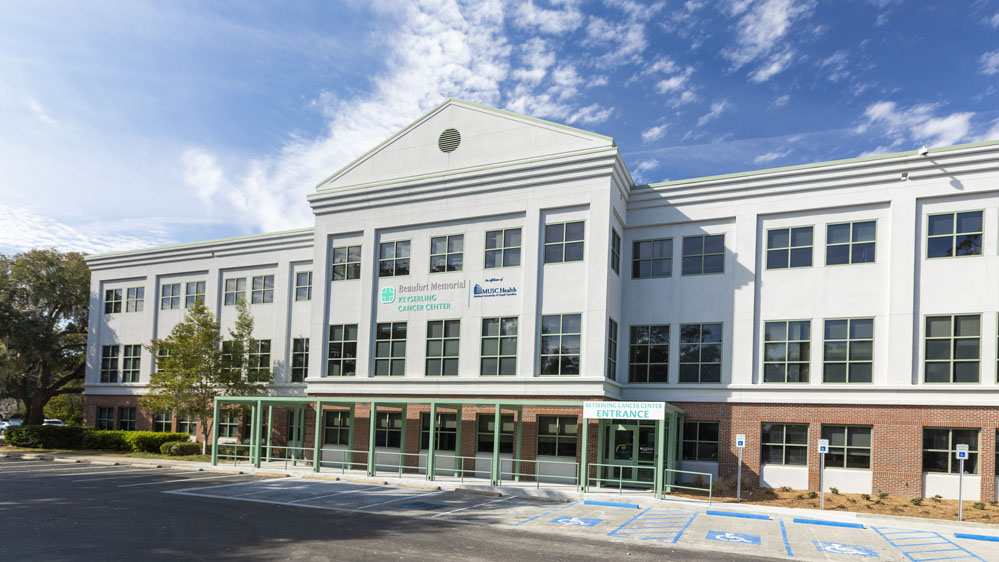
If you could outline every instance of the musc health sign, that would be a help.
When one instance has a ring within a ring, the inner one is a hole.
[[[648,420],[665,420],[665,402],[584,402],[584,419],[625,419]]]

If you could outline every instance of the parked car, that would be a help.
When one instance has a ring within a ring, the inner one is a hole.
[[[44,421],[42,425],[47,426],[63,426],[67,425],[61,420],[57,419],[44,419]]]
[[[7,421],[0,421],[0,436],[10,427],[22,425],[23,420],[19,418],[15,418]]]

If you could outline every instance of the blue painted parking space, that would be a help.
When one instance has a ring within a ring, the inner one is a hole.
[[[686,510],[659,508],[648,508],[638,514],[609,533],[607,536],[655,542],[676,543],[697,516],[697,512]]]
[[[880,558],[877,552],[870,548],[858,545],[851,545],[833,542],[812,541],[818,552],[856,556]]]
[[[710,540],[733,543],[756,545],[762,545],[761,536],[745,533],[714,531],[712,530],[707,532],[706,539]]]
[[[887,527],[871,527],[877,533],[909,560],[916,562],[927,562],[943,560],[977,560],[985,562],[984,559],[953,542],[937,532]]]
[[[585,527],[593,527],[602,522],[604,519],[563,516],[550,520],[551,523],[574,526]]]

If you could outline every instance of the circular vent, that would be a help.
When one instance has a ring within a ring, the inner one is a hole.
[[[461,139],[460,133],[455,128],[448,128],[441,133],[438,142],[439,149],[445,153],[450,153],[457,149],[460,143]]]

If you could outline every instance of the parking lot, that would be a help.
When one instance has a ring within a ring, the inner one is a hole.
[[[45,511],[79,496],[88,512],[108,511],[106,521],[113,528],[136,528],[154,537],[192,539],[191,526],[208,516],[204,530],[220,526],[204,543],[241,541],[249,527],[260,531],[249,541],[270,554],[276,542],[288,549],[297,539],[316,548],[317,539],[336,540],[336,550],[348,546],[344,541],[372,541],[358,558],[370,557],[372,549],[383,548],[394,554],[417,553],[425,540],[430,553],[459,547],[469,549],[462,558],[498,559],[504,556],[561,559],[618,557],[623,551],[638,559],[679,556],[687,559],[744,560],[753,555],[773,559],[827,560],[864,558],[905,561],[972,560],[999,562],[999,530],[942,524],[912,519],[859,519],[840,513],[777,514],[701,504],[661,503],[649,508],[628,503],[628,498],[602,498],[571,502],[554,502],[514,496],[497,497],[464,491],[384,485],[376,482],[259,476],[143,466],[106,466],[0,459],[0,500],[8,513],[34,509]],[[308,528],[319,527],[315,534],[303,533],[305,528],[286,529],[296,521]],[[204,557],[225,556],[228,551],[210,548]],[[134,511],[139,520],[124,519],[115,512]],[[172,531],[166,523],[174,518],[181,527]],[[10,534],[11,526],[0,527],[0,538]],[[234,524],[240,532],[224,535]],[[19,503],[8,495],[28,499]],[[338,558],[351,558],[349,550]]]

